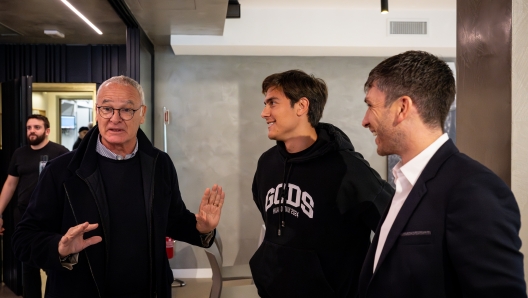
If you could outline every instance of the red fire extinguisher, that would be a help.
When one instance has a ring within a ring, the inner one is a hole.
[[[168,259],[169,259],[173,258],[174,254],[174,240],[172,238],[168,237],[166,237],[166,251]]]

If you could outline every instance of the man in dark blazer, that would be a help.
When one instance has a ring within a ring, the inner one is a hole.
[[[396,192],[378,227],[362,269],[359,284],[359,297],[428,297],[527,297],[523,268],[523,256],[520,252],[521,242],[519,237],[520,215],[516,201],[509,187],[491,171],[476,161],[461,153],[443,131],[443,125],[455,95],[455,84],[452,72],[445,62],[426,52],[410,51],[386,59],[372,70],[365,85],[367,110],[362,124],[376,136],[377,151],[379,155],[398,154],[403,160],[392,169],[395,177]]]
[[[187,209],[181,197],[176,170],[168,154],[155,148],[139,127],[145,120],[146,110],[143,89],[134,79],[124,76],[116,76],[102,83],[97,92],[97,124],[85,137],[78,149],[54,159],[47,164],[31,197],[28,208],[17,227],[12,239],[15,256],[24,262],[47,271],[46,297],[83,298],[105,297],[150,298],[172,297],[171,283],[174,281],[166,253],[166,236],[198,246],[211,247],[226,193],[217,184],[204,192],[197,215]]]

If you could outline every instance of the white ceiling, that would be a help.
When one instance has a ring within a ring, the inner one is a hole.
[[[69,0],[104,32],[103,36],[97,34],[62,4],[60,0],[0,0],[0,34],[11,29],[21,36],[0,36],[0,43],[42,43],[83,44],[125,44],[126,27],[106,0]],[[136,18],[155,45],[170,45],[170,35],[206,35],[223,36],[226,22],[227,0],[125,0]],[[321,10],[321,14],[328,10],[339,9],[365,10],[369,13],[380,11],[380,0],[240,0],[242,21],[246,22],[244,10],[261,8],[285,10],[296,9],[299,13],[289,12],[298,19],[303,19],[300,15],[309,10]],[[399,12],[413,10],[421,11],[444,10],[455,10],[457,0],[389,0],[389,16],[396,16]],[[54,39],[42,34],[45,29],[55,29],[65,33],[66,39]],[[319,16],[315,11],[311,16]]]
[[[381,4],[379,0],[267,0],[241,0],[241,19],[227,19],[221,36],[203,36],[176,34],[171,35],[171,45],[176,55],[238,55],[261,56],[390,56],[411,49],[427,51],[443,57],[454,57],[456,53],[456,0],[389,0],[389,14],[381,14],[380,9]],[[427,22],[427,34],[390,34],[389,26],[392,21],[409,22]]]

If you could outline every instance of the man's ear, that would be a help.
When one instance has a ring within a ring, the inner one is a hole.
[[[147,110],[147,106],[145,105],[144,105],[141,107],[140,114],[141,117],[140,124],[143,124],[145,120]]]
[[[308,99],[309,98],[303,97],[299,99],[299,101],[295,104],[294,109],[295,107],[296,111],[297,116],[301,116],[308,113],[310,103]]]
[[[414,109],[414,103],[412,99],[408,96],[403,96],[399,98],[393,103],[394,110],[395,108],[396,110],[396,123],[400,123],[409,117]]]
[[[45,131],[45,135],[48,136],[49,136],[51,130],[49,129],[51,128],[46,128]]]

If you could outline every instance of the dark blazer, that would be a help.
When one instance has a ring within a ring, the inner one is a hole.
[[[109,236],[110,227],[109,212],[101,174],[99,170],[95,148],[99,132],[95,126],[84,138],[89,138],[88,142],[82,142],[78,150],[63,155],[49,162],[42,174],[25,213],[13,236],[13,246],[15,254],[20,260],[46,270],[47,274],[46,297],[105,297],[104,290],[106,270],[119,270],[108,266]],[[149,252],[138,251],[138,257],[149,258],[151,297],[171,297],[172,272],[169,266],[165,246],[165,235],[195,245],[202,246],[200,234],[196,229],[196,219],[194,214],[187,210],[180,194],[176,172],[170,157],[165,153],[153,147],[142,131],[138,130],[138,153],[140,160],[144,193],[139,195],[144,198],[148,228],[148,239],[138,239],[138,241],[148,241]],[[85,234],[85,238],[97,235],[102,237],[103,242],[88,247],[80,252],[78,262],[71,271],[63,267],[59,261],[58,243],[68,229],[83,222],[98,223],[98,228]],[[126,174],[124,173],[122,182],[126,183]],[[119,284],[120,280],[110,281]]]
[[[359,297],[377,297],[381,298],[398,297],[404,298],[421,297],[427,298],[444,297],[495,297],[527,297],[523,268],[523,256],[520,252],[521,242],[519,237],[520,217],[518,206],[510,189],[501,179],[484,166],[458,151],[452,141],[448,140],[435,154],[424,169],[402,207],[388,235],[378,263],[376,271],[373,275],[373,263],[381,226],[388,212],[388,208],[379,225],[361,272],[359,286]]]

